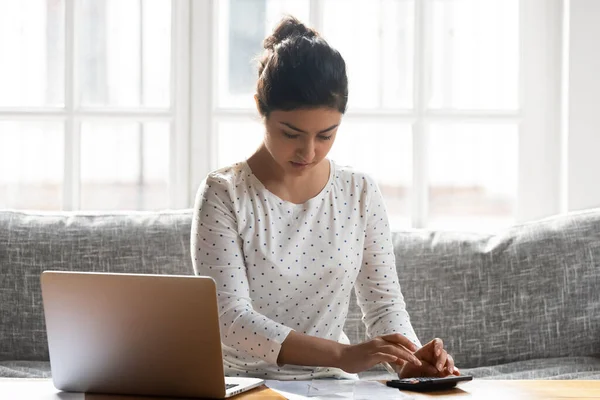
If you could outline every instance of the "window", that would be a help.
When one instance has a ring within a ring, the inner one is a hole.
[[[522,112],[520,79],[523,14],[520,0],[312,0],[271,1],[267,0],[228,0],[214,3],[217,24],[214,38],[216,57],[214,90],[216,103],[210,114],[214,127],[215,155],[210,168],[220,167],[249,156],[260,142],[263,133],[252,99],[256,77],[256,65],[250,61],[262,52],[262,41],[284,14],[289,13],[316,28],[330,44],[339,50],[346,61],[350,83],[349,106],[330,156],[339,163],[353,166],[375,176],[384,195],[393,228],[421,227],[478,230],[491,230],[508,226],[517,221],[519,197],[519,159],[522,155]]]
[[[185,179],[187,167],[177,171],[179,157],[187,163],[185,152],[179,152],[182,140],[190,133],[180,127],[185,126],[187,97],[181,91],[182,67],[174,60],[188,61],[189,55],[178,56],[185,39],[180,36],[174,24],[185,10],[186,3],[163,0],[33,0],[16,2],[0,0],[0,152],[2,156],[0,180],[0,207],[47,209],[156,209],[187,205],[187,199],[173,197],[187,190]]]
[[[562,211],[564,150],[560,135],[561,2],[557,0],[111,0],[0,0],[0,207],[47,209],[150,209],[191,207],[198,185],[209,171],[249,156],[259,144],[264,132],[252,98],[257,73],[254,59],[262,52],[262,41],[284,14],[289,13],[316,28],[346,58],[350,83],[349,107],[330,157],[369,173],[377,180],[385,197],[393,229],[413,227],[490,230]]]

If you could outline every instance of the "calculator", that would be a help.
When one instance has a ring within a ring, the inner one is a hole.
[[[462,376],[434,377],[419,377],[390,380],[386,382],[387,386],[404,390],[423,392],[429,391],[444,390],[450,389],[454,387],[460,382],[473,380],[473,376],[460,375]]]

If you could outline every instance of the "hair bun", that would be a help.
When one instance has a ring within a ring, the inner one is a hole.
[[[264,40],[263,44],[263,48],[272,50],[278,44],[289,38],[298,37],[303,37],[312,38],[318,36],[318,33],[314,30],[308,27],[293,16],[285,16],[276,27],[271,35]]]

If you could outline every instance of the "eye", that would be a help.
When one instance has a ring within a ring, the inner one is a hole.
[[[297,138],[300,135],[296,134],[291,134],[284,132],[283,131],[284,136],[288,138],[293,139]]]
[[[328,136],[320,136],[318,137],[322,140],[331,140],[332,136],[332,135]]]

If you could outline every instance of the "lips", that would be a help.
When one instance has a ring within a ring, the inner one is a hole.
[[[290,161],[291,166],[298,171],[302,170],[303,171],[311,167],[313,163],[300,163],[292,161]]]

